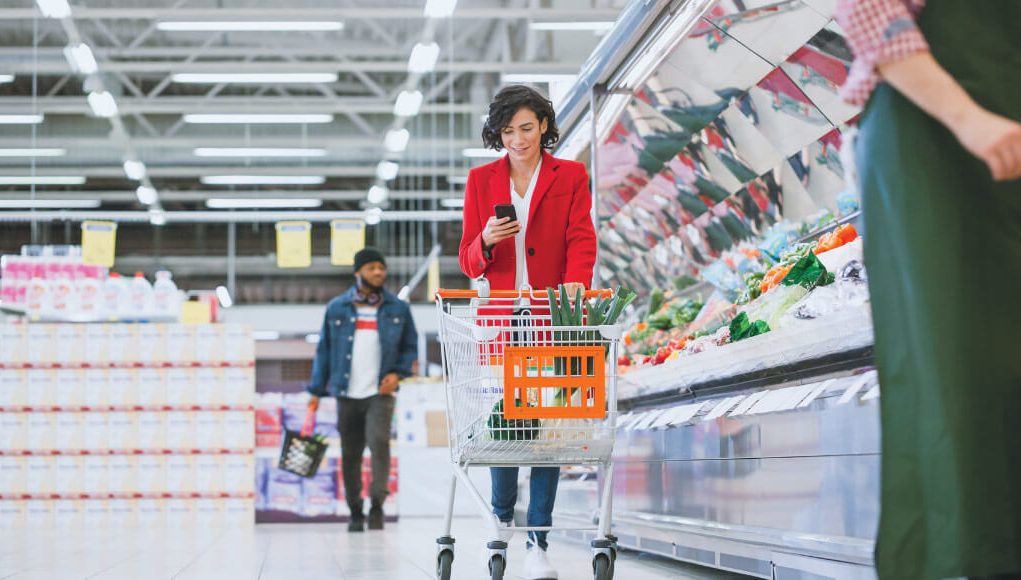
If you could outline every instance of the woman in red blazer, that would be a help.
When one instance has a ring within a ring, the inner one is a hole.
[[[525,86],[515,85],[502,89],[491,104],[483,135],[484,145],[495,150],[507,149],[507,155],[499,160],[471,170],[467,181],[459,257],[462,270],[470,278],[487,277],[492,289],[519,289],[526,284],[539,291],[564,284],[570,296],[591,284],[596,256],[596,237],[591,214],[592,205],[587,172],[581,163],[553,158],[546,150],[557,143],[559,136],[552,104],[538,92]],[[530,479],[530,499],[527,526],[551,526],[559,472],[558,467],[532,467]],[[490,468],[493,486],[492,501],[494,513],[503,524],[510,526],[517,497],[517,467]],[[557,579],[557,573],[546,557],[546,532],[530,532],[525,566],[525,579]],[[501,204],[514,204],[518,220],[495,217],[494,207]],[[499,539],[510,540],[509,532]]]

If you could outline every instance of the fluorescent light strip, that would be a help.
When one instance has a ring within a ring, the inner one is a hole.
[[[64,50],[65,57],[74,72],[85,75],[93,74],[98,71],[98,65],[89,45],[82,43],[75,46],[67,46]]]
[[[171,76],[173,82],[192,84],[219,84],[223,83],[250,84],[299,83],[308,84],[332,83],[337,81],[338,77],[337,73],[178,73]]]
[[[447,177],[447,183],[454,185],[466,185],[468,177],[466,175],[462,176],[451,175]]]
[[[573,74],[549,74],[514,73],[501,75],[503,83],[542,83],[565,82],[573,82],[577,79],[577,75]]]
[[[156,203],[158,196],[157,190],[149,186],[141,185],[136,190],[136,196],[139,202],[146,206]]]
[[[445,198],[440,201],[441,206],[447,208],[463,208],[465,204],[464,199],[456,198]]]
[[[382,218],[383,212],[381,208],[376,207],[368,210],[366,212],[364,220],[367,225],[377,225],[381,222]]]
[[[280,339],[280,333],[276,331],[256,330],[252,332],[253,339],[257,341],[274,341]]]
[[[123,162],[123,169],[126,175],[130,180],[140,181],[144,179],[146,175],[146,168],[145,164],[137,160],[130,160],[130,159]]]
[[[151,225],[156,226],[164,226],[167,222],[165,214],[162,209],[149,209],[149,221]]]
[[[433,42],[428,44],[419,43],[415,45],[410,55],[408,67],[409,73],[416,74],[424,74],[433,71],[439,56],[440,48],[437,43]]]
[[[343,22],[335,21],[318,22],[314,21],[165,21],[157,23],[157,28],[162,31],[175,32],[231,32],[264,31],[268,32],[285,31],[341,31],[344,27]]]
[[[497,151],[492,149],[482,148],[467,148],[463,150],[463,156],[470,158],[502,158],[506,153],[505,151]]]
[[[325,176],[303,176],[299,175],[291,176],[257,175],[216,175],[212,176],[204,176],[200,178],[201,183],[208,185],[322,185],[325,181]]]
[[[0,149],[0,157],[57,157],[66,155],[66,150],[61,148],[8,148],[6,149]]]
[[[35,200],[25,199],[0,199],[0,208],[7,209],[88,209],[100,207],[101,203],[99,199],[39,199]]]
[[[13,82],[15,77],[11,74],[0,74],[0,84],[9,83]]]
[[[0,176],[0,185],[83,185],[87,179],[83,176]]]
[[[385,187],[378,185],[374,185],[369,190],[367,196],[367,201],[371,204],[381,204],[385,202],[388,196],[388,191]]]
[[[383,181],[388,181],[397,177],[399,170],[399,164],[392,161],[381,161],[377,166],[377,178]]]
[[[457,0],[427,0],[424,9],[424,16],[428,18],[446,18],[452,16],[457,4]]]
[[[193,154],[198,157],[324,157],[326,153],[325,149],[315,148],[207,148],[195,148]]]
[[[311,198],[211,198],[206,201],[206,206],[212,209],[268,209],[291,208],[316,208],[322,206],[322,200]]]
[[[44,120],[44,114],[0,114],[0,124],[41,124]]]
[[[187,114],[183,116],[184,123],[195,124],[316,124],[329,123],[333,121],[333,115],[329,114]]]
[[[604,32],[612,29],[615,23],[610,21],[591,21],[587,22],[534,22],[530,23],[530,29],[537,31],[583,31]]]

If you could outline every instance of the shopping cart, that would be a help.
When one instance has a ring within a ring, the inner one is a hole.
[[[611,533],[612,494],[612,457],[616,419],[616,359],[622,328],[618,326],[551,326],[549,294],[531,291],[489,291],[439,290],[437,298],[447,409],[449,445],[453,467],[443,536],[437,538],[437,579],[449,580],[456,542],[450,534],[457,480],[467,488],[484,518],[490,522],[489,575],[492,580],[502,580],[507,562],[507,543],[499,539],[500,524],[489,504],[468,477],[468,467],[525,466],[597,466],[604,476],[596,527],[511,527],[517,531],[557,531],[596,532],[592,542],[594,579],[608,580],[613,577],[617,543]],[[587,322],[587,300],[611,295],[610,291],[588,291],[582,300],[583,322]]]

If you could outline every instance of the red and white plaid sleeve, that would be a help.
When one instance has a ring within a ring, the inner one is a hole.
[[[901,60],[915,53],[929,51],[929,46],[915,23],[915,18],[925,4],[925,0],[839,0],[835,16],[846,34],[846,38],[855,56],[847,79],[841,90],[841,95],[846,102],[863,107],[881,80],[877,69],[880,65]]]

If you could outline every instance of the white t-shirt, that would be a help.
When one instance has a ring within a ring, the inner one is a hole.
[[[520,227],[520,232],[515,236],[516,258],[516,267],[515,290],[519,289],[526,284],[529,284],[525,238],[531,204],[541,167],[541,158],[533,173],[526,192],[523,197],[516,192],[514,182],[511,178],[511,197]]]
[[[351,369],[346,398],[363,399],[376,395],[379,391],[381,356],[381,348],[377,322],[378,307],[357,306],[356,324],[351,355]]]

